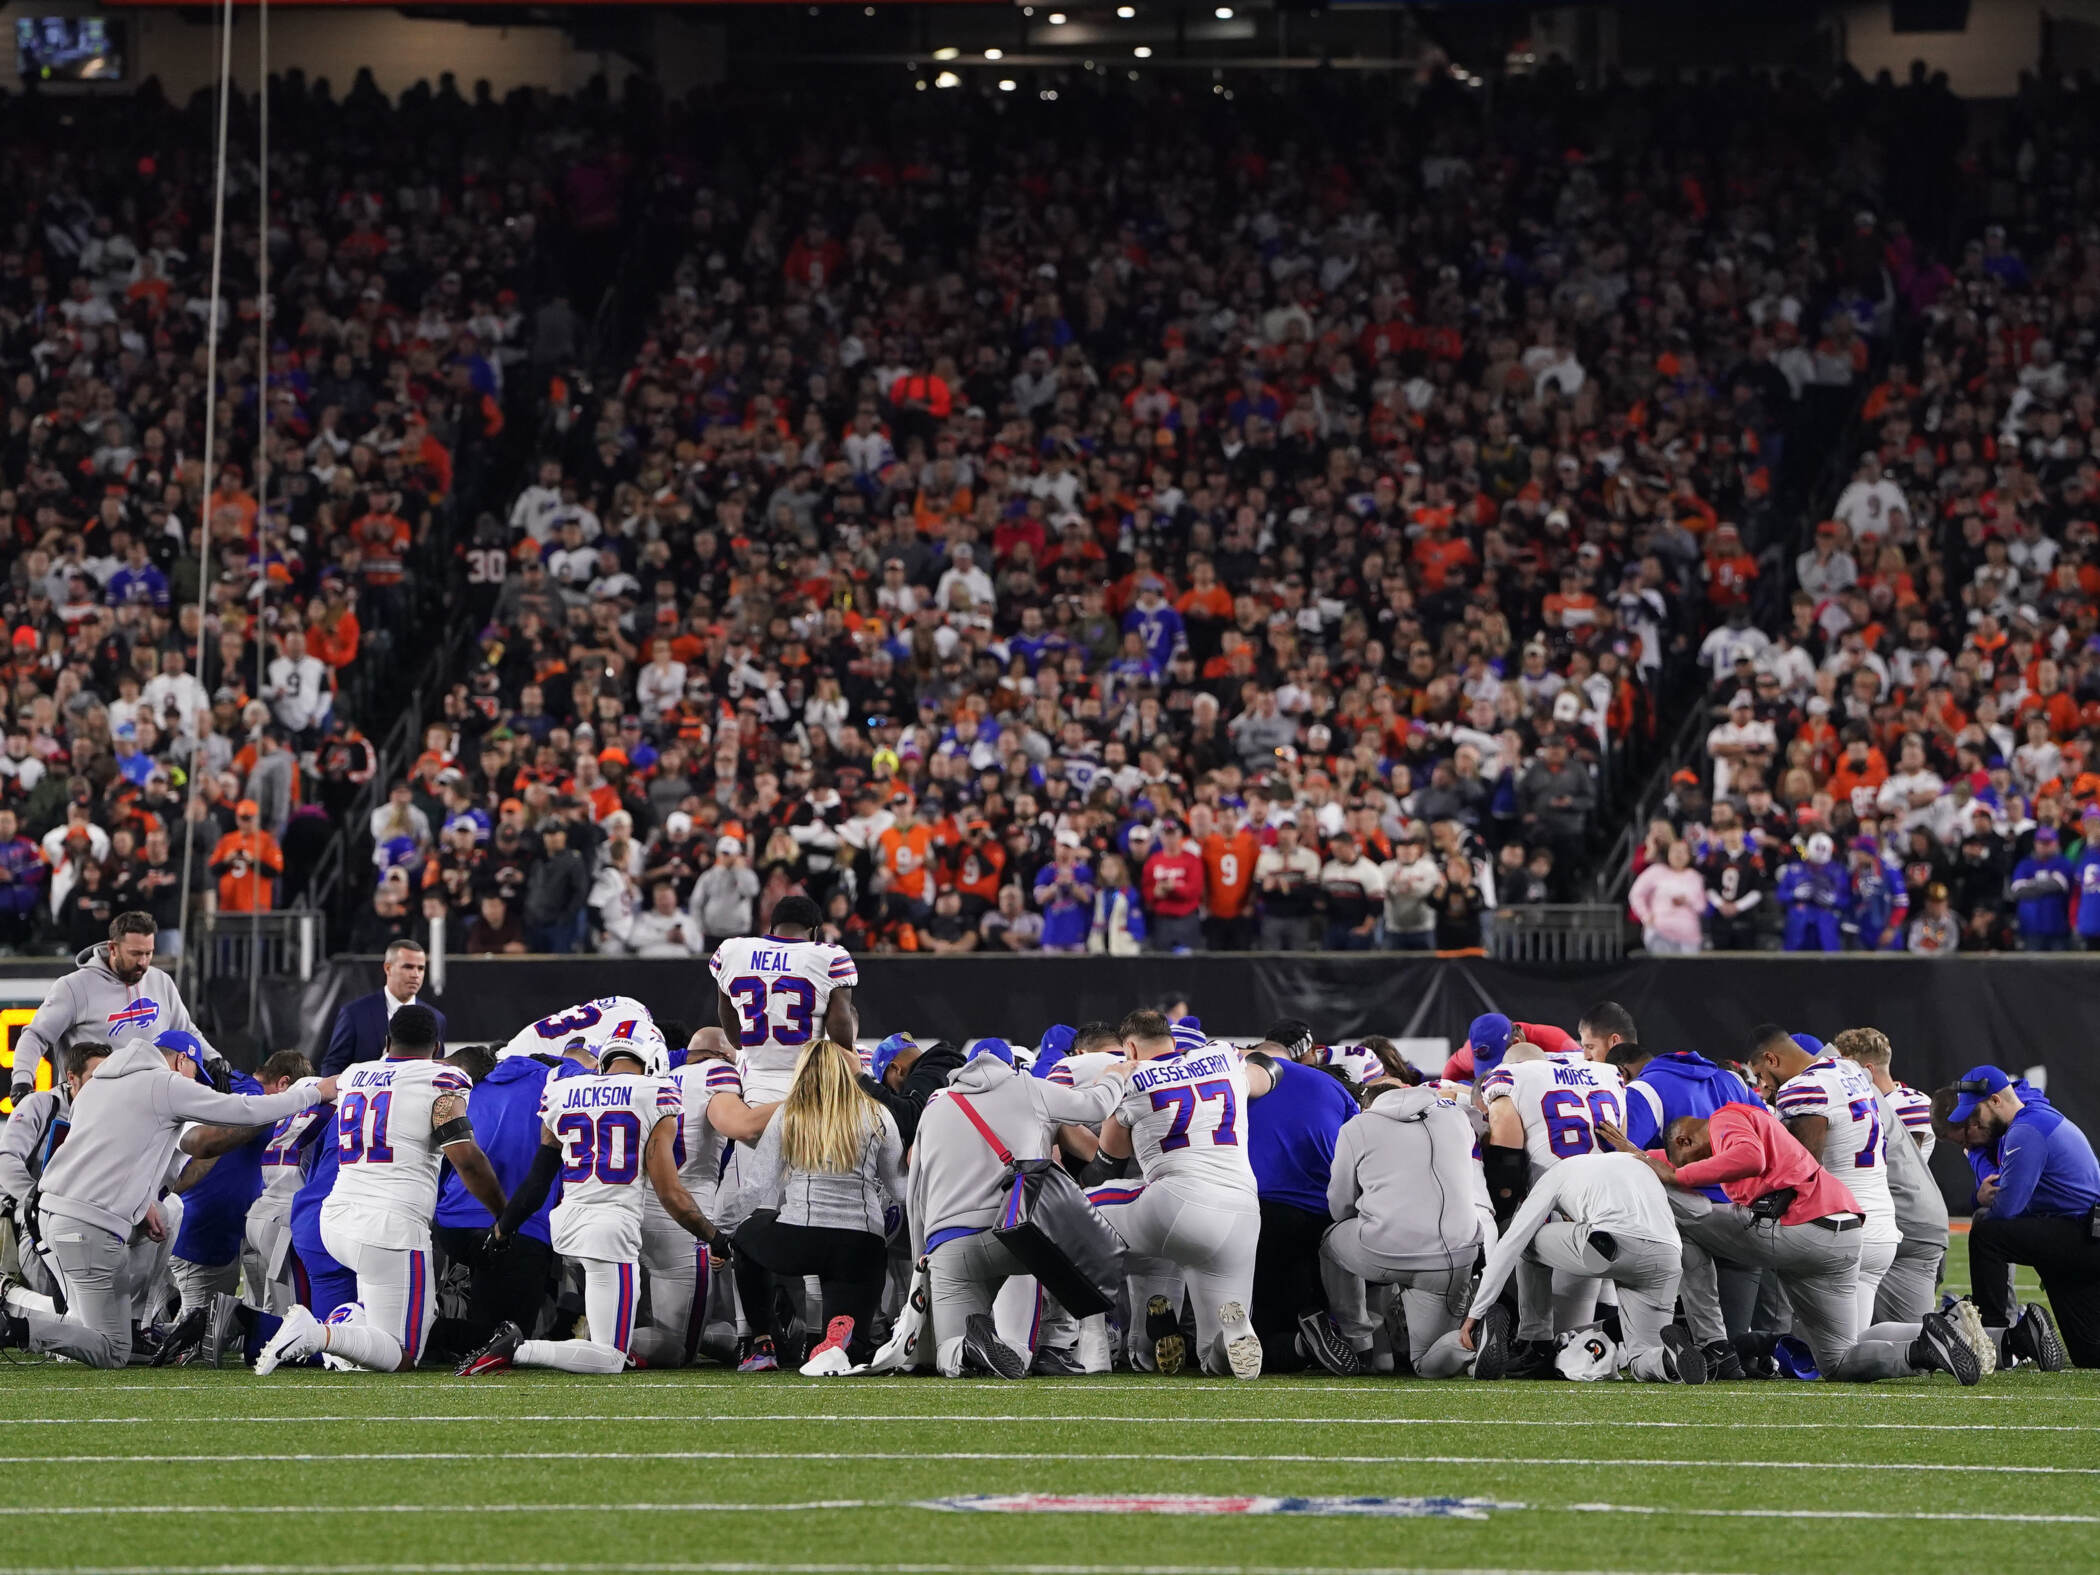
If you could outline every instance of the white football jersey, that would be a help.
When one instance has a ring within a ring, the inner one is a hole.
[[[445,1094],[469,1095],[472,1083],[464,1072],[438,1059],[385,1058],[352,1066],[339,1076],[334,1130],[339,1164],[337,1179],[322,1212],[322,1225],[370,1246],[427,1251],[443,1155],[432,1130],[432,1106]]]
[[[1879,1094],[1869,1073],[1857,1063],[1838,1057],[1818,1060],[1780,1086],[1775,1109],[1782,1121],[1821,1115],[1828,1123],[1818,1158],[1823,1167],[1849,1189],[1865,1215],[1864,1232],[1868,1240],[1900,1240],[1887,1179],[1884,1126]]]
[[[1085,1088],[1100,1080],[1108,1068],[1121,1064],[1125,1057],[1121,1051],[1096,1051],[1067,1056],[1054,1063],[1045,1076],[1045,1081],[1062,1086]]]
[[[1932,1099],[1930,1095],[1898,1081],[1885,1103],[1893,1103],[1900,1117],[1901,1126],[1917,1145],[1921,1155],[1929,1161],[1937,1141],[1931,1124]]]
[[[707,1112],[713,1096],[724,1093],[744,1099],[742,1080],[733,1064],[711,1059],[688,1063],[669,1074],[681,1097],[680,1127],[673,1147],[681,1178],[702,1212],[715,1221],[719,1186],[724,1174],[725,1155],[735,1155],[735,1145],[713,1128]],[[643,1188],[644,1221],[649,1227],[679,1229],[651,1186]]]
[[[1214,1040],[1198,1049],[1143,1062],[1137,1069],[1117,1114],[1130,1130],[1134,1152],[1147,1184],[1172,1179],[1255,1194],[1256,1184],[1246,1150],[1248,1087],[1244,1061],[1233,1046]]]
[[[263,1191],[250,1209],[260,1208],[266,1213],[287,1213],[302,1180],[301,1163],[306,1145],[313,1141],[327,1141],[331,1137],[335,1114],[334,1105],[323,1105],[279,1119],[261,1156]]]
[[[616,1262],[636,1260],[640,1251],[644,1193],[653,1190],[644,1166],[644,1149],[659,1121],[680,1119],[682,1100],[674,1080],[630,1073],[549,1079],[541,1099],[541,1122],[562,1147],[562,1199],[549,1214],[550,1242],[557,1253]]]
[[[648,1008],[633,998],[615,995],[585,1002],[527,1025],[499,1052],[499,1059],[534,1054],[560,1056],[566,1047],[580,1039],[596,1053],[614,1039],[628,1039],[663,1047],[664,1040]]]
[[[1609,1149],[1593,1130],[1600,1120],[1624,1129],[1624,1092],[1620,1071],[1606,1063],[1550,1057],[1544,1060],[1505,1061],[1481,1081],[1481,1096],[1487,1105],[1501,1098],[1511,1100],[1520,1120],[1534,1176],[1565,1159]]]
[[[858,985],[857,965],[842,947],[819,942],[762,936],[733,938],[720,943],[709,965],[717,987],[740,1012],[739,1050],[748,1071],[790,1073],[802,1051],[823,1035],[826,1010],[833,990]]]

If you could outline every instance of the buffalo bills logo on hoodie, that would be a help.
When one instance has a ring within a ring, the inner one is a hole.
[[[142,1032],[148,1030],[157,1019],[160,1009],[159,1003],[148,997],[138,997],[118,1011],[108,1015],[109,1026],[108,1037],[113,1040],[126,1029],[134,1029]]]

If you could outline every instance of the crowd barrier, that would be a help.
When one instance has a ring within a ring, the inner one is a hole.
[[[1768,1020],[1827,1038],[1844,1027],[1873,1025],[1890,1035],[1901,1079],[1925,1090],[1949,1083],[1970,1065],[1987,1062],[2045,1081],[2051,1100],[2090,1132],[2100,1132],[2100,1052],[2089,1037],[2100,1000],[2100,958],[2007,956],[1932,960],[1895,956],[1736,955],[1587,964],[1526,964],[1384,953],[1015,958],[877,956],[863,959],[856,997],[864,1037],[903,1029],[922,1039],[993,1034],[1032,1042],[1049,1023],[1116,1018],[1134,1006],[1186,1000],[1216,1034],[1255,1035],[1277,1017],[1302,1017],[1329,1043],[1378,1032],[1396,1039],[1463,1039],[1472,1017],[1487,1010],[1573,1029],[1585,1006],[1614,999],[1633,1012],[1644,1042],[1659,1050],[1692,1049],[1717,1057],[1742,1055],[1750,1028]],[[523,1024],[581,1000],[621,993],[642,1000],[660,1017],[700,1025],[714,1020],[714,988],[703,962],[604,957],[450,960],[440,1005],[453,1041],[506,1040]],[[315,971],[299,1011],[309,1050],[324,1047],[339,1004],[379,986],[379,960],[344,956]],[[1970,1180],[1960,1156],[1943,1152],[1934,1161],[1951,1201],[1966,1213]]]

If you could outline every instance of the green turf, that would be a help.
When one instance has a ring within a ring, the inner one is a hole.
[[[604,1380],[520,1372],[483,1378],[143,1369],[111,1374],[44,1363],[0,1368],[0,1453],[16,1487],[0,1503],[0,1575],[31,1569],[164,1572],[730,1570],[1117,1572],[1460,1570],[1756,1571],[1838,1575],[1975,1565],[2006,1571],[2100,1569],[2100,1373],[2001,1374],[1966,1392],[1944,1377],[1856,1387],[1770,1383],[1684,1388],[1271,1377],[1258,1383],[1133,1377],[1056,1381],[829,1380],[647,1371]],[[1469,1496],[1504,1503],[1481,1520],[952,1513],[919,1506],[941,1495],[1014,1492]]]

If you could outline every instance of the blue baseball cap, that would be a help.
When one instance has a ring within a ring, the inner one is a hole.
[[[899,1032],[887,1036],[880,1041],[873,1052],[870,1063],[870,1073],[878,1081],[883,1080],[889,1067],[901,1050],[908,1048],[916,1048],[915,1041],[907,1034]]]
[[[1970,1069],[1952,1086],[1959,1091],[1959,1096],[1948,1116],[1949,1125],[1959,1126],[1967,1122],[1981,1103],[2011,1086],[2011,1080],[2005,1072],[1991,1065],[1981,1065]]]
[[[1476,1017],[1469,1026],[1468,1042],[1472,1047],[1476,1077],[1494,1069],[1502,1060],[1515,1037],[1515,1026],[1510,1018],[1500,1013],[1488,1013]]]
[[[1076,1037],[1076,1031],[1071,1025],[1055,1024],[1045,1031],[1039,1043],[1036,1055],[1030,1070],[1038,1079],[1047,1077],[1051,1067],[1067,1056]]]
[[[1816,1059],[1822,1058],[1826,1053],[1826,1047],[1824,1043],[1813,1036],[1805,1033],[1792,1033],[1789,1037],[1803,1052]]]
[[[206,1079],[205,1050],[202,1041],[194,1034],[187,1031],[170,1029],[157,1036],[154,1042],[157,1048],[164,1052],[180,1054],[193,1061],[200,1081]]]
[[[985,1056],[990,1056],[1011,1067],[1015,1064],[1013,1047],[1005,1039],[996,1037],[985,1037],[977,1040],[970,1050],[967,1059],[972,1060]]]

